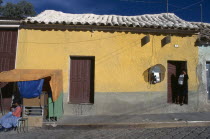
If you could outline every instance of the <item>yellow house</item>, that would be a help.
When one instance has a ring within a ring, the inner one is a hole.
[[[64,115],[105,115],[128,114],[160,113],[185,112],[189,112],[198,111],[199,107],[198,102],[198,82],[196,70],[198,59],[198,48],[194,45],[197,38],[198,26],[189,22],[183,20],[171,13],[149,15],[133,16],[104,15],[84,14],[68,14],[51,10],[48,10],[43,12],[35,17],[30,17],[23,21],[19,31],[17,56],[16,63],[16,68],[21,69],[61,69],[63,72],[63,86],[64,94],[63,99],[64,111]],[[186,69],[189,77],[188,84],[188,93],[185,101],[186,105],[181,106],[176,104],[177,88],[177,79],[182,69]]]

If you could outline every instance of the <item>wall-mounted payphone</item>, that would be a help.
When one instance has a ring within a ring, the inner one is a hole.
[[[158,64],[150,68],[148,72],[149,76],[149,80],[150,84],[155,84],[161,82],[163,80],[162,75],[164,75],[165,71],[165,69],[162,65]]]
[[[159,83],[161,80],[161,74],[158,72],[152,72],[151,74],[151,78],[150,82],[153,84]]]

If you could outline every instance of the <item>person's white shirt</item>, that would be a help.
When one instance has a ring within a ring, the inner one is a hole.
[[[178,79],[178,83],[179,85],[183,85],[184,79],[184,74],[181,74]]]

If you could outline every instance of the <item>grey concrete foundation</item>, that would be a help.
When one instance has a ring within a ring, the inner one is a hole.
[[[167,103],[167,93],[165,92],[97,92],[96,91],[94,100],[95,100],[94,104],[68,104],[68,94],[64,94],[64,115],[120,115],[151,114],[172,113],[192,112],[205,111],[210,111],[210,107],[208,108],[204,107],[200,107],[200,101],[199,103],[200,98],[199,93],[196,92],[198,91],[192,92],[192,91],[188,93],[188,105],[184,105],[182,106],[175,104],[171,104]]]

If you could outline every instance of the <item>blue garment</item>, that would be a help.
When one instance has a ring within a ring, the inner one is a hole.
[[[21,97],[26,98],[34,98],[40,96],[41,92],[42,94],[42,89],[44,81],[44,79],[39,79],[41,80],[27,81],[22,81],[18,82],[18,86],[21,96]]]
[[[18,123],[18,121],[20,118],[21,117],[17,117],[13,115],[12,116],[12,112],[10,112],[8,113],[1,118],[0,120],[0,124],[5,128],[7,128],[16,127]]]

